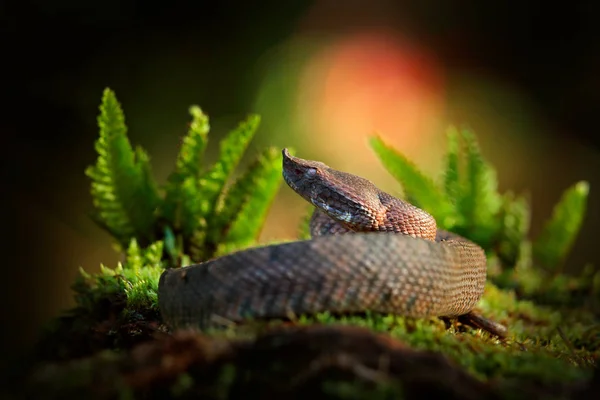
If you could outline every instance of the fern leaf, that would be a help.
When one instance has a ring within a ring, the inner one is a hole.
[[[498,236],[497,254],[505,265],[511,266],[515,266],[520,258],[521,254],[522,244],[526,238],[530,225],[530,209],[528,200],[522,196],[515,198],[511,192],[507,192],[502,198],[503,202],[499,214],[499,218],[501,226]]]
[[[211,221],[214,229],[211,233],[211,239],[216,242],[220,241],[223,232],[228,230],[228,226],[247,203],[257,190],[257,185],[265,179],[265,177],[274,173],[281,174],[281,159],[277,156],[277,152],[272,148],[268,148],[258,158],[235,182],[225,193],[223,204],[216,215]]]
[[[217,250],[217,255],[223,254],[246,247],[257,240],[265,220],[267,212],[276,195],[281,183],[281,152],[274,148],[268,148],[246,172],[242,177],[237,180],[228,193],[222,211],[219,216],[220,225],[222,229],[220,239],[214,243],[221,243]]]
[[[132,238],[129,245],[127,249],[127,258],[125,263],[125,267],[134,270],[138,270],[143,267],[144,263],[141,250],[135,238]]]
[[[541,233],[533,245],[533,253],[535,258],[543,265],[550,268],[558,268],[564,260],[570,250],[582,224],[586,209],[587,198],[589,190],[589,184],[585,181],[580,181],[565,191],[562,196],[559,202],[555,205],[552,216],[546,223]]]
[[[181,203],[179,217],[181,221],[181,226],[184,237],[190,237],[195,231],[203,231],[206,227],[206,220],[202,215],[201,209],[202,205],[202,200],[200,197],[200,193],[199,182],[192,177],[188,177],[180,184],[180,199]]]
[[[201,176],[202,170],[201,162],[207,144],[210,127],[208,116],[202,112],[201,108],[195,105],[190,107],[189,112],[192,118],[187,134],[184,136],[178,156],[175,169],[168,178],[166,187],[165,200],[162,209],[162,215],[176,227],[182,226],[184,232],[189,233],[197,227],[194,220],[188,218],[195,211],[185,207],[198,202],[198,189],[193,190],[188,184],[187,191],[182,192],[181,187],[185,179],[190,179],[196,185]]]
[[[459,196],[460,191],[459,168],[459,152],[458,131],[456,127],[452,126],[448,130],[447,134],[448,146],[448,151],[446,157],[446,166],[443,177],[444,177],[444,185],[447,198],[454,202]]]
[[[151,167],[150,158],[143,148],[137,146],[135,152],[135,156],[137,171],[133,187],[134,195],[132,198],[133,208],[132,213],[133,219],[138,227],[136,231],[142,240],[147,238],[153,241],[152,232],[157,216],[157,211],[162,201],[160,197],[157,184],[153,176]],[[148,243],[147,240],[144,245]]]
[[[239,163],[248,145],[255,133],[260,121],[260,117],[256,115],[251,115],[234,130],[228,134],[226,138],[221,141],[219,159],[207,172],[203,174],[199,181],[199,190],[193,201],[198,206],[198,213],[194,212],[198,225],[195,230],[203,230],[203,221],[210,225],[207,221],[214,215],[218,205],[218,201],[225,191],[225,187],[235,168]],[[194,238],[194,246],[202,249],[205,235],[196,235]]]
[[[474,134],[463,128],[462,136],[466,144],[466,174],[464,184],[464,190],[459,199],[458,205],[466,226],[466,230],[477,237],[470,236],[483,246],[489,242],[494,234],[498,229],[498,222],[495,217],[499,210],[502,203],[501,198],[497,191],[498,184],[495,170],[483,159]]]
[[[192,105],[189,110],[192,120],[187,134],[183,139],[182,145],[178,157],[176,165],[176,172],[182,175],[200,177],[202,171],[201,167],[202,157],[208,141],[207,138],[210,128],[209,119],[207,115],[203,113],[198,105]]]
[[[91,191],[97,214],[96,218],[119,242],[123,247],[127,247],[130,238],[135,237],[143,241],[151,240],[152,228],[155,218],[154,214],[159,202],[158,190],[150,172],[149,156],[141,149],[134,151],[127,137],[127,131],[123,112],[114,92],[108,88],[104,91],[98,119],[100,134],[95,146],[98,156],[96,165],[88,168],[85,173],[92,179]]]
[[[144,250],[143,255],[144,262],[146,265],[159,266],[161,265],[161,261],[163,253],[164,245],[164,241],[156,241],[150,245]]]
[[[455,220],[453,207],[444,194],[430,178],[426,176],[409,160],[406,157],[384,143],[380,137],[373,137],[369,140],[371,146],[389,173],[396,178],[403,187],[408,201],[430,213],[436,220],[440,226],[447,229],[449,226],[453,225]]]

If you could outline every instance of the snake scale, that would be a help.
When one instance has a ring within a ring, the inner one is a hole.
[[[435,219],[423,210],[380,190],[370,181],[354,175],[335,170],[320,162],[301,159],[290,155],[287,149],[283,149],[283,176],[286,183],[296,192],[316,207],[310,222],[312,239],[247,249],[191,266],[166,270],[160,277],[158,292],[160,310],[164,321],[173,329],[192,326],[204,329],[224,321],[238,322],[250,318],[282,318],[325,311],[336,313],[350,313],[370,311],[416,317],[440,316],[453,317],[468,315],[482,296],[486,279],[486,259],[483,249],[463,237],[437,229]]]

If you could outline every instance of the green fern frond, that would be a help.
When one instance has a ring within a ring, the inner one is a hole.
[[[580,181],[566,190],[563,194],[559,202],[555,205],[551,218],[547,221],[543,230],[533,245],[533,253],[535,258],[543,265],[549,268],[555,269],[559,268],[570,250],[579,231],[585,214],[587,200],[589,189],[589,184],[585,181]]]
[[[265,181],[274,176],[278,188],[281,166],[281,158],[275,148],[267,148],[255,161],[227,190],[222,207],[219,208],[218,212],[212,220],[211,234],[210,241],[219,242],[224,234],[228,231],[232,223],[255,193],[259,192],[258,185],[265,186]],[[266,196],[269,197],[275,194],[275,192]]]
[[[133,270],[138,270],[143,267],[144,262],[142,256],[141,250],[135,238],[133,238],[130,243],[127,249],[127,260],[125,264],[126,268],[129,268]]]
[[[198,214],[195,206],[198,202],[198,190],[196,186],[201,176],[202,170],[202,160],[208,139],[208,133],[210,129],[209,119],[207,115],[203,113],[200,107],[195,105],[190,107],[189,112],[192,118],[188,131],[183,139],[176,163],[176,167],[167,180],[165,199],[162,209],[162,216],[173,223],[178,228],[181,224],[184,232],[191,233],[197,226],[194,216]],[[189,183],[185,185],[187,190],[182,191],[182,184],[187,179]]]
[[[202,212],[205,217],[209,216],[217,206],[217,199],[223,194],[227,182],[230,178],[234,170],[240,161],[255,133],[260,122],[260,117],[256,115],[251,115],[235,129],[228,134],[220,143],[220,152],[218,161],[203,175],[200,181],[201,187],[200,193],[202,200]]]
[[[499,254],[502,260],[519,258],[520,244],[529,229],[528,203],[517,200],[516,204],[503,203],[504,199],[497,191],[498,187],[495,170],[483,157],[473,133],[465,129],[459,130],[452,126],[447,130],[448,148],[445,158],[445,168],[442,174],[442,190],[430,178],[423,175],[411,161],[401,154],[386,145],[378,138],[371,138],[371,144],[386,168],[402,185],[409,201],[425,210],[435,217],[439,228],[447,229],[467,237],[480,245],[487,251],[507,252]]]
[[[505,265],[516,265],[521,255],[522,245],[524,239],[529,231],[530,223],[530,213],[529,202],[525,197],[519,196],[515,198],[512,192],[507,192],[502,198],[502,205],[498,217],[500,224],[500,231],[496,234],[498,242],[496,247],[497,253]]]
[[[510,203],[512,197],[503,198],[497,191],[497,182],[495,170],[482,156],[474,134],[467,130],[458,130],[454,127],[450,127],[447,133],[448,141],[448,148],[445,159],[446,165],[442,175],[443,189],[439,188],[432,180],[421,173],[414,164],[401,154],[386,145],[377,137],[371,139],[371,145],[388,171],[402,184],[408,200],[427,211],[435,217],[439,227],[456,232],[476,242],[488,251],[501,251],[500,259],[518,259],[520,244],[529,227],[529,214],[528,204],[519,199],[514,204]],[[460,152],[462,142],[464,151]]]
[[[164,241],[156,241],[151,244],[144,249],[143,254],[143,258],[144,264],[149,265],[160,265],[161,263],[164,245]]]
[[[243,247],[256,240],[264,221],[266,213],[280,184],[280,157],[274,149],[268,149],[251,168],[235,183],[229,187],[233,174],[255,133],[261,118],[252,114],[221,141],[219,158],[209,169],[203,168],[202,161],[208,140],[209,118],[197,105],[189,108],[192,119],[187,133],[183,138],[175,169],[169,176],[161,199],[151,173],[148,155],[140,148],[133,150],[128,139],[123,111],[111,89],[105,89],[99,115],[100,137],[96,144],[98,155],[97,164],[85,171],[92,179],[92,192],[97,212],[93,217],[96,223],[114,236],[122,249],[128,249],[132,261],[128,266],[135,269],[144,263],[139,252],[155,241],[157,234],[162,240],[159,255],[164,250],[171,265],[179,265],[191,256],[198,261],[215,256],[218,249]],[[221,241],[230,241],[225,246]]]
[[[126,254],[126,260],[124,264],[124,268],[134,270],[134,271],[139,270],[146,265],[159,265],[161,262],[164,244],[163,241],[158,241],[154,242],[142,250],[138,244],[137,241],[134,237],[128,246]]]
[[[95,146],[98,156],[96,165],[87,169],[86,173],[92,180],[92,187],[91,191],[94,204],[98,213],[96,217],[120,243],[124,248],[128,245],[130,238],[135,237],[146,242],[152,241],[151,233],[155,218],[155,212],[159,204],[159,196],[155,181],[152,177],[149,158],[145,152],[139,148],[134,152],[128,139],[123,111],[114,94],[110,89],[105,89],[98,119],[100,134]]]
[[[274,148],[268,148],[249,168],[243,176],[238,179],[226,196],[224,206],[218,216],[219,222],[215,221],[214,226],[220,228],[219,237],[214,237],[215,243],[220,243],[215,255],[220,255],[247,247],[257,240],[266,217],[267,212],[276,195],[281,183],[281,152]]]
[[[372,137],[370,140],[370,145],[390,174],[396,178],[402,186],[408,201],[430,213],[438,222],[441,227],[447,228],[455,223],[455,215],[454,208],[445,195],[437,186],[432,179],[426,176],[409,160],[406,157],[384,143],[380,137]]]
[[[407,158],[384,144],[378,136],[371,139],[371,145],[388,171],[402,184],[409,201],[423,208],[436,218],[439,227],[451,230],[466,237],[480,245],[491,255],[495,254],[504,266],[514,267],[523,264],[531,264],[531,252],[544,265],[555,268],[561,263],[569,252],[582,223],[588,191],[588,182],[581,182],[567,190],[555,208],[553,216],[536,242],[532,244],[527,238],[530,226],[530,206],[527,198],[509,193],[502,195],[498,192],[498,184],[495,170],[483,157],[474,134],[470,130],[451,127],[448,131],[448,150],[446,156],[446,166],[442,176],[444,191],[440,191],[434,183],[420,172]],[[445,216],[446,220],[439,218]]]
[[[499,211],[502,201],[500,196],[497,191],[498,185],[495,171],[492,166],[487,163],[482,156],[474,134],[470,130],[463,129],[461,134],[466,145],[466,152],[465,156],[466,164],[466,175],[462,186],[464,190],[459,197],[458,205],[461,214],[465,219],[465,228],[469,230],[476,230],[481,242],[489,242],[495,232],[498,228],[495,217]]]
[[[180,215],[173,220],[171,220],[175,228],[180,227],[184,237],[189,237],[199,230],[203,232],[206,228],[207,223],[202,212],[202,201],[200,193],[200,185],[198,180],[193,177],[186,177],[180,185]]]
[[[260,117],[256,115],[251,115],[235,129],[228,134],[220,143],[220,153],[218,161],[207,171],[203,173],[199,181],[198,191],[197,196],[192,200],[197,203],[199,208],[196,214],[199,224],[195,231],[200,230],[204,231],[211,223],[211,219],[219,209],[226,191],[226,186],[232,175],[234,170],[239,163],[249,144],[253,137],[260,122]],[[201,234],[193,237],[193,243],[195,247],[202,248],[207,235]]]
[[[207,144],[210,127],[208,115],[204,114],[199,106],[194,105],[189,108],[189,112],[192,118],[188,132],[184,138],[182,144],[177,160],[175,173],[180,175],[200,177],[202,170],[201,166],[203,154]]]
[[[445,192],[448,199],[457,199],[461,191],[459,173],[459,134],[457,128],[451,125],[447,132],[448,150],[446,156],[446,165],[443,176]]]

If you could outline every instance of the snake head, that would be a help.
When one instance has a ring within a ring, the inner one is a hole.
[[[353,230],[377,230],[383,209],[379,196],[380,192],[373,183],[363,178],[347,173],[335,170],[321,162],[308,160],[290,155],[287,149],[283,149],[283,176],[288,186],[305,199],[334,219]]]
[[[303,197],[310,192],[315,184],[320,180],[319,176],[319,172],[329,167],[323,163],[315,161],[306,160],[290,155],[287,148],[284,148],[282,152],[283,158],[283,177],[287,184],[295,191]]]

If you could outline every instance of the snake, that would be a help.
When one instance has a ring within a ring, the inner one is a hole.
[[[487,268],[485,252],[479,245],[459,235],[439,229],[433,216],[408,202],[382,191],[367,179],[331,168],[322,162],[302,159],[291,155],[286,147],[282,151],[282,172],[284,180],[291,189],[315,207],[309,222],[311,239],[294,241],[248,248],[190,266],[166,269],[160,276],[158,288],[158,304],[163,321],[173,329],[191,327],[206,329],[225,323],[237,323],[254,319],[287,318],[326,312],[336,314],[373,312],[419,318],[474,316],[473,310],[484,292]],[[493,326],[486,329],[494,333]]]

